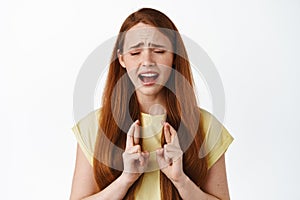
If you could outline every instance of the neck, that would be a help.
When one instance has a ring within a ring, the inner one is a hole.
[[[153,96],[154,95],[149,96],[147,95],[143,95],[139,93],[137,93],[137,98],[139,103],[140,109],[141,112],[153,115],[158,115],[167,113],[166,112],[166,108],[165,101],[162,94],[161,93],[157,95]]]

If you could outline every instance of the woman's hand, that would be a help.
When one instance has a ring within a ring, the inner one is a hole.
[[[179,181],[184,180],[185,176],[182,165],[182,157],[183,153],[180,147],[179,142],[179,141],[176,130],[168,123],[166,121],[164,124],[164,133],[167,144],[165,144],[163,148],[159,149],[156,152],[157,156],[157,161],[161,170],[173,183]]]
[[[122,174],[122,175],[126,177],[128,181],[133,182],[137,180],[140,175],[144,172],[149,160],[149,152],[141,152],[141,147],[139,144],[140,131],[139,126],[139,122],[137,119],[131,126],[127,134],[126,146],[125,151],[122,156],[123,156],[124,170]]]

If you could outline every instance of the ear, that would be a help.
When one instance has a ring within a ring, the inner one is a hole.
[[[117,53],[119,62],[123,68],[126,68],[126,66],[124,62],[124,58],[119,49],[118,49]]]

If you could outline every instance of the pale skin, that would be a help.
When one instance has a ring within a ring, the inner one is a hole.
[[[134,37],[126,37],[124,47],[127,53],[119,54],[119,61],[122,67],[126,68],[131,80],[135,86],[140,108],[142,112],[148,113],[152,105],[165,105],[163,93],[161,92],[162,86],[169,78],[170,72],[167,68],[172,66],[173,55],[170,51],[170,42],[157,31],[143,31],[141,35],[133,33]],[[76,162],[70,199],[73,200],[84,199],[89,200],[116,199],[123,199],[131,185],[137,180],[147,166],[149,156],[149,152],[142,152],[139,143],[140,130],[139,121],[135,121],[131,126],[127,134],[126,145],[123,155],[124,170],[122,174],[106,188],[99,192],[97,185],[94,179],[92,167],[86,158],[79,146],[77,146],[77,151]],[[222,155],[214,165],[209,169],[207,180],[202,190],[184,173],[182,163],[182,152],[176,130],[167,122],[163,122],[163,126],[166,143],[162,148],[156,150],[157,163],[159,164],[160,169],[171,181],[177,189],[180,195],[184,199],[213,200],[220,199],[224,200],[229,199],[229,194],[226,174],[225,159],[225,155]],[[160,84],[145,84],[137,77],[141,73],[145,73],[149,71],[160,74],[156,80]],[[138,30],[141,28],[154,28],[140,22],[129,30]],[[139,48],[130,48],[136,44],[140,44]],[[152,46],[150,45],[159,43],[162,47]]]

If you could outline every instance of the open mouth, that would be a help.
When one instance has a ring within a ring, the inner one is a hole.
[[[147,73],[142,73],[138,75],[140,76],[138,76],[141,81],[146,84],[149,84],[154,83],[157,78],[158,78],[159,74],[154,72],[149,73],[149,72]]]

